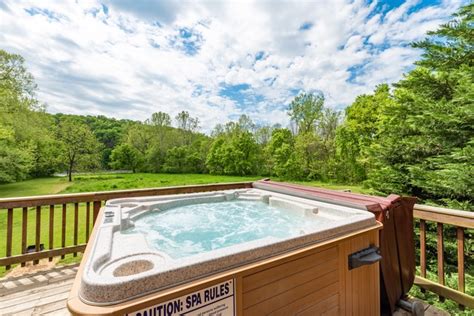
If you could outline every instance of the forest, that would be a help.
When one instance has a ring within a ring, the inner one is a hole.
[[[426,40],[411,44],[422,52],[421,57],[399,82],[378,85],[372,93],[360,95],[342,113],[327,107],[323,93],[301,92],[288,106],[288,115],[292,123],[290,127],[256,124],[250,116],[242,115],[238,120],[216,125],[209,136],[201,132],[199,119],[184,110],[174,117],[164,112],[155,112],[146,121],[120,120],[103,116],[89,116],[48,113],[46,105],[36,98],[36,85],[21,56],[0,49],[0,184],[66,172],[71,182],[74,172],[106,170],[130,170],[134,172],[165,173],[206,173],[224,175],[258,175],[286,180],[315,180],[348,184],[360,184],[372,189],[375,194],[399,193],[416,196],[425,202],[466,210],[474,210],[474,34],[472,29],[474,5],[470,4],[461,8],[450,22],[427,34]]]

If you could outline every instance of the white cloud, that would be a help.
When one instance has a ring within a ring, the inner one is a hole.
[[[435,6],[425,6],[417,1],[410,1],[390,10],[380,10],[384,5],[362,1],[231,1],[227,2],[207,1],[105,1],[50,1],[6,1],[0,7],[0,48],[23,55],[39,86],[38,98],[48,104],[48,111],[55,112],[110,115],[115,117],[144,120],[156,111],[166,111],[173,116],[183,109],[199,117],[204,131],[208,132],[216,124],[245,113],[262,122],[287,124],[285,105],[289,103],[297,90],[323,91],[329,106],[341,108],[351,103],[358,94],[370,92],[379,83],[397,81],[419,56],[419,52],[407,46],[409,42],[423,38],[426,31],[445,21],[461,4],[461,0],[445,1]],[[222,94],[222,88],[240,84],[251,85],[245,91],[232,95]],[[299,30],[304,23],[309,23],[305,30]]]

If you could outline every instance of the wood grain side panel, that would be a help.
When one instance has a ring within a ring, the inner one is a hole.
[[[244,308],[244,315],[262,315],[271,314],[272,312],[292,303],[318,289],[321,289],[337,282],[338,274],[337,270],[333,270],[319,278],[311,280],[305,283],[293,288],[290,290],[270,298],[248,308]],[[337,293],[335,285],[335,294]]]
[[[324,262],[320,262],[320,264],[308,269],[271,283],[246,293],[244,293],[243,298],[244,308],[254,305],[262,301],[291,290],[294,288],[311,280],[319,278],[332,271],[337,270],[338,266],[337,258]],[[289,265],[288,266],[289,271],[292,265],[297,265],[298,259],[295,264]]]
[[[310,315],[314,314],[313,311],[317,310],[324,311],[326,305],[331,307],[334,306],[339,306],[339,294],[337,293],[339,284],[338,283],[334,283],[317,291],[309,294],[294,302],[276,311],[272,312],[272,315],[276,316],[299,315]]]
[[[333,295],[328,298],[324,299],[318,303],[303,311],[298,313],[296,313],[296,315],[301,316],[309,316],[330,315],[339,315],[339,307],[338,303],[339,299],[339,295],[338,294],[334,295]],[[337,313],[333,314],[333,312]]]
[[[346,309],[348,297],[347,298],[346,288],[349,280],[347,277],[348,264],[346,247],[347,248],[348,241],[343,241],[338,244],[339,269],[339,290],[338,288],[339,295],[338,300],[339,298],[340,315],[346,315]]]
[[[315,266],[325,261],[337,258],[337,247],[333,247],[326,250],[315,253],[299,259],[290,264],[291,262],[286,263],[246,276],[243,280],[243,291],[247,292],[284,278],[296,273],[300,272]]]
[[[234,279],[235,281],[235,311],[237,314],[235,315],[242,315],[243,313],[243,301],[242,303],[243,297],[243,293],[242,288],[243,284],[243,280],[242,276],[239,276]]]
[[[341,252],[346,254],[340,256],[346,259],[344,260],[346,266],[343,270],[345,273],[345,285],[341,284],[344,288],[345,296],[345,312],[340,314],[351,315],[361,315],[366,316],[375,315],[379,315],[380,311],[379,292],[380,288],[379,281],[379,274],[378,263],[373,264],[360,267],[352,270],[348,270],[347,263],[347,257],[352,253],[359,251],[372,245],[378,245],[378,237],[377,232],[358,236],[341,244]]]

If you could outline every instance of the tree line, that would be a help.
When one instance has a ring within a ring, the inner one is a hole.
[[[385,84],[377,86],[373,93],[361,95],[341,113],[326,106],[323,93],[299,93],[288,106],[288,114],[292,124],[288,127],[255,124],[250,116],[242,115],[238,120],[216,125],[210,136],[200,132],[199,119],[182,110],[174,119],[168,113],[158,112],[145,121],[119,120],[102,116],[84,116],[47,113],[44,106],[35,97],[36,85],[21,56],[0,50],[0,182],[12,182],[34,177],[48,176],[56,172],[67,171],[70,181],[73,171],[115,169],[126,169],[135,172],[200,173],[273,176],[283,180],[314,180],[366,185],[378,193],[405,193],[446,205],[466,209],[473,209],[474,149],[474,68],[473,4],[461,8],[450,22],[427,34],[426,40],[412,44],[423,51],[422,57],[400,81],[391,85]]]

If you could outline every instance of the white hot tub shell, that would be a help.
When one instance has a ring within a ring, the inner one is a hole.
[[[253,188],[209,192],[111,200],[106,203],[100,223],[96,223],[96,233],[90,253],[84,259],[79,294],[80,300],[89,305],[102,306],[116,304],[207,276],[313,244],[376,225],[374,214],[359,209],[306,199],[300,197]],[[145,234],[125,234],[126,230],[133,226],[134,220],[150,212],[159,212],[186,205],[205,203],[216,203],[233,200],[252,201],[260,201],[312,219],[316,224],[319,218],[324,220],[324,224],[305,227],[298,236],[283,238],[267,237],[181,258],[174,259],[164,252],[149,245]]]

